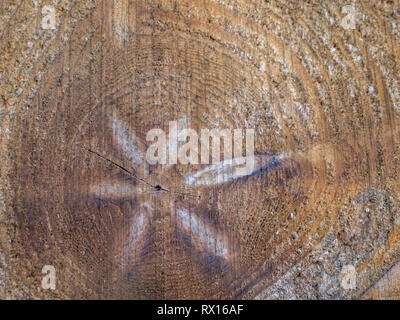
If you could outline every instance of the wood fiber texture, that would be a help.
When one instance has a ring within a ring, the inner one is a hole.
[[[92,0],[82,1],[2,0],[0,4],[0,298],[7,299],[288,299],[316,299],[399,298],[400,222],[400,93],[400,28],[399,1],[177,0]],[[220,183],[206,176],[203,184],[191,184],[189,178],[205,169],[206,165],[149,165],[145,159],[147,133],[156,127],[168,132],[169,121],[176,121],[180,129],[254,129],[256,161],[260,169],[250,176]],[[42,288],[42,266],[53,265],[56,271],[56,291]],[[55,29],[44,29],[42,9],[47,5],[55,9]],[[349,7],[354,8],[354,29],[345,23]],[[349,288],[344,280],[351,275],[356,280]]]

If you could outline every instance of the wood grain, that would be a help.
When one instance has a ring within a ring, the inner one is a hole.
[[[386,283],[399,277],[395,271],[386,273],[400,258],[399,116],[400,17],[398,1],[357,1],[354,30],[342,27],[344,1],[152,0],[28,1],[4,0],[0,9],[0,298],[118,299],[345,299],[398,297],[398,280],[392,287]],[[202,129],[255,129],[255,146],[258,168],[249,176],[221,182],[202,176],[208,183],[189,183],[189,177],[199,177],[207,165],[149,165],[145,159],[147,131],[158,127],[168,132],[169,121],[178,121],[179,128]],[[43,265],[53,265],[57,272],[57,290],[44,290],[41,286]],[[56,10],[56,29],[43,30],[41,8],[51,4]],[[355,267],[356,287],[346,290],[341,284],[342,270],[347,264]]]
[[[364,299],[385,299],[385,300],[389,299],[396,300],[400,299],[400,290],[399,292],[400,284],[400,264],[396,263],[393,267],[386,272],[383,277],[368,290],[362,297]]]

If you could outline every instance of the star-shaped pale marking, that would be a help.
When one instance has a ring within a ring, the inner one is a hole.
[[[89,194],[95,198],[104,201],[123,201],[130,198],[136,199],[140,206],[133,212],[126,240],[120,252],[115,253],[115,260],[123,265],[132,251],[139,252],[145,248],[140,246],[140,239],[152,238],[149,224],[153,209],[148,195],[176,192],[169,189],[170,186],[149,183],[145,178],[138,176],[138,172],[146,175],[149,166],[146,162],[145,154],[146,154],[145,144],[133,134],[128,125],[124,121],[111,117],[108,122],[113,135],[113,140],[122,152],[126,161],[130,163],[134,170],[129,170],[94,150],[84,147],[87,151],[120,170],[130,178],[136,181],[135,185],[128,181],[117,178],[111,178],[94,183],[89,186]],[[219,258],[228,263],[231,256],[232,246],[228,240],[228,236],[217,227],[205,219],[204,210],[198,210],[191,205],[187,205],[181,201],[171,202],[168,209],[171,219],[175,219],[176,225],[181,236],[191,239],[190,245],[199,252]],[[240,157],[207,166],[196,172],[187,175],[182,182],[189,189],[203,188],[207,194],[229,182],[243,178],[243,175],[237,174],[236,168],[243,168],[246,158]],[[275,165],[278,157],[267,155],[255,155],[254,160],[254,166],[247,176],[252,176]],[[173,167],[169,165],[164,167],[166,176]]]

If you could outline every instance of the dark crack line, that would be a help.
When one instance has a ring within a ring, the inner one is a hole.
[[[131,171],[127,169],[115,162],[109,159],[95,151],[91,149],[84,146],[82,146],[83,149],[88,152],[95,155],[100,158],[106,162],[107,162],[121,170],[126,174],[127,174],[135,179],[135,180],[148,186],[154,191],[159,192],[170,192],[168,193],[189,197],[196,199],[196,196],[193,195],[189,193],[185,193],[173,191],[166,189],[159,184],[152,185],[143,179],[137,176]]]
[[[88,152],[97,156],[103,160],[109,163],[118,168],[130,176],[132,176],[135,180],[144,184],[150,187],[156,191],[159,192],[161,191],[168,192],[170,191],[166,189],[159,185],[160,184],[153,185],[149,183],[143,179],[137,176],[131,171],[127,169],[115,162],[107,158],[95,151],[85,147],[86,146],[82,146],[82,148]]]

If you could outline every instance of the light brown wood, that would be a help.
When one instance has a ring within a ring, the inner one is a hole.
[[[0,6],[0,298],[34,298],[235,299],[340,299],[397,297],[398,287],[385,284],[399,276],[395,271],[372,287],[400,259],[399,140],[400,97],[399,93],[400,23],[398,1],[360,1],[355,4],[354,29],[345,27],[345,1],[225,1],[169,0],[73,1],[44,2],[4,0]],[[151,165],[144,160],[147,147],[146,134],[156,127],[168,132],[169,121],[177,121],[180,129],[254,129],[258,170],[246,177],[219,183],[205,173],[208,165]],[[43,265],[55,266],[57,290],[46,290],[41,286]],[[42,6],[53,5],[56,15],[56,29],[43,29]],[[195,176],[199,184],[190,183]]]
[[[396,300],[400,299],[400,264],[396,263],[392,268],[388,270],[382,278],[367,291],[363,297],[365,299],[391,299]]]

